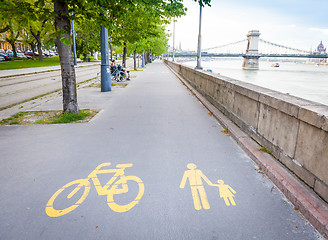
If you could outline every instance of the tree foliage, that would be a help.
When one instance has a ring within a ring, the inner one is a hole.
[[[93,19],[89,20],[85,19],[79,19],[79,21],[76,21],[74,25],[75,25],[76,37],[76,47],[77,51],[83,55],[85,58],[89,52],[98,51],[100,50],[100,34],[99,27],[98,27]]]
[[[200,6],[204,7],[205,5],[212,6],[210,4],[211,0],[194,0],[194,1],[199,3]]]

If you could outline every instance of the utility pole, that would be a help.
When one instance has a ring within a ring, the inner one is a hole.
[[[101,26],[101,31],[100,35],[101,39],[101,92],[104,92],[111,91],[111,75],[109,65],[109,58],[108,39],[108,29],[107,29],[103,26]]]
[[[199,32],[198,39],[197,56],[197,64],[196,69],[200,69],[198,70],[204,69],[201,66],[201,28],[202,12],[202,6],[200,6],[200,10],[199,25]]]

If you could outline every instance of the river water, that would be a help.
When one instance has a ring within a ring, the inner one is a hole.
[[[260,60],[260,70],[248,70],[242,69],[242,58],[229,59],[221,58],[203,58],[201,64],[204,70],[210,69],[215,73],[250,83],[277,91],[320,103],[328,105],[328,65],[322,65],[318,66],[292,62],[279,62],[280,67],[272,67],[273,62],[262,60]],[[197,65],[195,60],[188,61],[180,59],[177,59],[177,61],[189,66],[194,67]]]

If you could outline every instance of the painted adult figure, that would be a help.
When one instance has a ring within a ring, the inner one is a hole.
[[[189,163],[186,167],[190,170],[186,170],[183,176],[182,180],[180,184],[180,188],[184,188],[187,181],[188,179],[190,184],[194,205],[195,209],[198,210],[202,209],[202,205],[204,209],[210,209],[210,206],[208,202],[207,197],[204,186],[203,185],[202,179],[206,181],[205,182],[211,186],[213,185],[209,179],[203,174],[201,170],[196,169],[197,167],[194,163]]]

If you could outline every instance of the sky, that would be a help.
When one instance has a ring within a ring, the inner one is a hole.
[[[326,48],[328,45],[328,0],[211,0],[211,7],[205,6],[202,11],[202,49],[213,47],[246,39],[246,35],[249,30],[259,30],[261,34],[260,38],[275,43],[295,48],[306,50],[315,50],[321,40]],[[175,46],[177,49],[180,43],[183,50],[196,50],[198,37],[199,23],[199,4],[191,0],[184,0],[184,4],[188,9],[186,15],[180,18],[176,19],[175,28]],[[169,33],[173,33],[173,24],[166,26]],[[173,46],[173,35],[169,40],[169,45]]]

